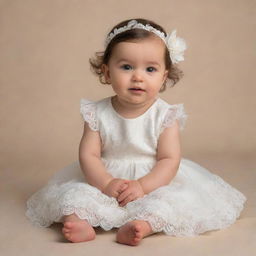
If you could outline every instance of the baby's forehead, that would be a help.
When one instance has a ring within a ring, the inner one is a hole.
[[[166,47],[164,43],[161,39],[153,37],[152,38],[140,39],[126,41],[116,44],[112,51],[111,57],[116,58],[128,58],[126,59],[135,58],[144,58],[148,57],[150,59],[161,59],[165,56]]]
[[[166,48],[166,46],[162,39],[161,39],[153,34],[151,36],[144,38],[136,38],[123,41],[120,42],[116,44],[116,46],[124,45],[128,45],[139,46],[137,47],[144,45],[142,46],[148,45],[154,47],[152,46],[159,48]]]

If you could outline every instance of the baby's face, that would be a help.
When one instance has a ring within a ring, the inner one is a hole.
[[[167,77],[168,72],[165,67],[165,44],[161,39],[155,36],[146,39],[127,42],[118,43],[114,48],[108,64],[103,66],[104,73],[106,79],[112,86],[119,99],[133,104],[140,104],[153,102],[157,96],[159,91]]]

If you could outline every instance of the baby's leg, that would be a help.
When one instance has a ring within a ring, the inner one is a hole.
[[[134,246],[139,244],[142,239],[147,236],[148,236],[153,233],[152,229],[150,225],[147,221],[139,220],[135,220],[127,223],[118,230],[116,239],[118,243],[120,243]]]
[[[86,220],[82,220],[78,218],[76,214],[74,214],[70,215],[64,216],[63,225],[62,231],[66,239],[72,242],[82,242],[89,241],[95,239],[95,232],[93,228]]]

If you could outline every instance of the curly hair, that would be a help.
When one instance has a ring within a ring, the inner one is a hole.
[[[105,79],[104,74],[102,69],[102,65],[105,64],[107,65],[111,57],[113,51],[115,47],[118,43],[136,40],[141,40],[152,37],[152,32],[141,29],[136,28],[131,30],[125,31],[115,36],[106,47],[105,51],[97,52],[95,54],[95,58],[90,58],[89,60],[92,71],[98,76],[101,83],[104,84],[109,84]],[[168,72],[167,79],[172,83],[168,83],[172,87],[180,80],[184,73],[177,67],[177,65],[172,63],[167,47],[165,45],[165,67]],[[159,25],[152,21],[140,18],[135,20],[144,25],[148,24],[167,35],[166,31]],[[110,31],[108,35],[114,31],[114,29],[122,27],[128,24],[133,19],[129,19],[122,22],[117,25]],[[161,92],[165,90],[167,86],[167,80],[163,85],[160,91]]]

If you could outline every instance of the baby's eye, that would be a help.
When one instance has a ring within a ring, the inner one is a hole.
[[[121,69],[126,70],[131,70],[132,68],[132,66],[128,64],[125,64],[121,66]]]
[[[147,67],[146,71],[147,69],[147,72],[152,72],[156,71],[156,68],[154,67]]]

